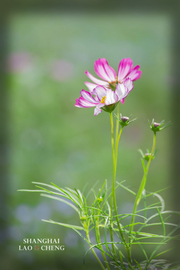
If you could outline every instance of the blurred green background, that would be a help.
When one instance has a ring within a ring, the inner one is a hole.
[[[83,269],[82,262],[87,246],[76,233],[55,225],[44,223],[40,219],[52,219],[63,223],[79,224],[78,217],[70,208],[59,202],[49,200],[34,193],[21,193],[16,191],[21,188],[33,189],[32,181],[36,181],[48,183],[52,182],[62,187],[85,189],[85,194],[98,181],[97,190],[107,178],[110,187],[112,179],[112,165],[109,114],[104,112],[95,117],[92,109],[81,109],[74,106],[76,98],[80,96],[81,89],[87,90],[84,82],[89,81],[84,73],[86,69],[95,76],[94,67],[94,61],[100,58],[106,58],[111,66],[116,70],[121,59],[128,57],[132,58],[134,65],[140,65],[142,72],[141,79],[135,82],[133,90],[120,107],[121,114],[139,118],[124,130],[119,147],[117,177],[118,181],[126,180],[125,185],[137,192],[143,173],[140,159],[140,155],[137,150],[151,148],[153,135],[147,123],[154,118],[158,122],[164,119],[167,121],[171,120],[170,109],[171,80],[170,75],[170,27],[169,18],[165,16],[113,13],[98,14],[94,13],[73,13],[69,12],[53,14],[17,14],[11,17],[9,28],[9,52],[8,56],[9,100],[10,160],[9,173],[10,181],[8,189],[9,229],[8,250],[10,258],[4,257],[4,269],[39,269],[69,269],[72,262],[74,269]],[[157,156],[150,169],[147,185],[147,191],[155,191],[171,185],[170,176],[170,159],[169,155],[170,147],[171,127],[157,135]],[[60,238],[65,247],[65,252],[43,252],[39,251],[29,252],[18,251],[18,247],[22,244],[23,238]],[[119,189],[117,195],[119,212],[126,212],[132,210],[133,198],[123,190]],[[166,201],[166,209],[171,209],[171,188],[161,193]],[[86,259],[86,265],[87,269],[98,266],[89,252]]]

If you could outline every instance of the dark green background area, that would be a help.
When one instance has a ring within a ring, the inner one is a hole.
[[[98,181],[97,190],[106,178],[110,187],[112,179],[112,164],[110,138],[110,121],[108,113],[104,112],[98,116],[93,116],[93,109],[80,109],[74,107],[75,99],[79,97],[81,89],[86,89],[84,82],[89,80],[84,73],[86,69],[95,75],[93,66],[96,59],[105,57],[116,71],[121,58],[131,57],[135,65],[140,64],[142,72],[142,78],[134,83],[134,88],[120,109],[123,115],[139,118],[125,129],[120,142],[117,177],[118,181],[126,180],[125,184],[136,192],[142,177],[142,168],[138,149],[146,150],[152,146],[152,133],[148,126],[148,121],[155,117],[155,121],[172,120],[172,61],[172,25],[168,15],[133,14],[118,12],[93,13],[72,12],[43,14],[36,13],[12,15],[9,20],[8,57],[15,53],[28,52],[32,59],[31,67],[20,72],[11,71],[5,74],[8,84],[8,104],[7,109],[9,117],[8,126],[9,137],[8,157],[9,155],[7,194],[8,226],[9,235],[6,240],[7,250],[2,261],[3,269],[22,269],[28,265],[29,269],[70,269],[70,259],[76,269],[83,269],[82,262],[87,246],[74,233],[60,227],[42,222],[41,219],[51,218],[60,222],[75,224],[79,224],[77,216],[68,208],[32,193],[19,193],[16,189],[25,188],[33,188],[32,181],[36,181],[48,183],[53,182],[62,187],[85,189],[85,194]],[[171,173],[172,153],[171,155],[172,127],[157,135],[157,156],[150,169],[147,185],[147,191],[155,191],[172,185]],[[34,252],[30,253],[18,251],[18,246],[22,244],[23,238],[38,238],[60,238],[67,248],[62,252]],[[55,60],[69,61],[73,69],[71,76],[63,81],[53,80],[50,70],[52,65]],[[119,211],[130,211],[134,199],[123,190],[119,189],[117,194]],[[161,194],[166,199],[166,209],[172,209],[172,186]],[[87,268],[91,269],[91,264],[94,260],[90,253],[86,258]],[[23,209],[25,218],[18,218],[18,212]]]

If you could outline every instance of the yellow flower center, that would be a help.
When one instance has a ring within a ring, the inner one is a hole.
[[[117,83],[118,85],[117,77],[116,75],[115,81],[113,81],[109,82],[109,84],[108,88],[112,90],[113,91],[115,91],[116,87]]]
[[[107,82],[111,85],[116,86],[117,82],[117,77],[116,75],[115,81]]]
[[[103,96],[100,102],[101,103],[105,103],[106,96]]]

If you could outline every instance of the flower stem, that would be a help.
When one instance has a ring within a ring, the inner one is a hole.
[[[106,256],[105,256],[103,248],[101,246],[101,239],[99,227],[99,209],[97,212],[97,216],[94,220],[95,224],[95,228],[96,238],[97,244],[98,244],[102,255],[105,263],[108,270],[110,270],[110,269]],[[94,217],[94,211],[92,207],[92,214]]]
[[[119,121],[117,117],[116,124],[116,143],[118,139],[119,127]],[[118,101],[117,108],[117,116],[118,116],[119,116],[119,103]]]
[[[118,219],[117,206],[116,201],[115,184],[116,177],[117,161],[117,156],[119,140],[121,135],[122,131],[123,128],[121,128],[118,137],[117,134],[116,132],[116,141],[115,146],[114,148],[114,133],[113,122],[113,118],[112,113],[110,113],[111,125],[111,139],[112,147],[113,165],[113,180],[112,189],[111,206],[111,219],[113,219],[112,209],[114,204],[114,209],[117,223],[119,232],[121,236],[122,240],[122,241],[124,244],[127,252],[130,268],[131,270],[131,260],[129,248],[124,237],[120,224]],[[116,131],[117,132],[118,129],[116,125]],[[118,123],[118,128],[119,126],[119,121]],[[124,265],[122,266],[126,269]],[[113,242],[113,239],[110,240]]]
[[[147,176],[149,168],[153,155],[155,149],[156,141],[156,134],[154,131],[153,144],[150,157],[145,170],[144,169],[144,174],[142,180],[137,194],[136,197],[133,210],[132,214],[131,223],[132,226],[130,226],[130,236],[132,233],[134,225],[133,227],[133,225],[135,220],[135,216],[137,208],[138,205],[141,199],[142,195],[144,189],[146,184]],[[132,239],[131,237],[129,242],[130,244],[132,243]]]
[[[105,256],[103,248],[99,249],[101,250],[101,253],[103,257],[105,263],[108,270],[110,270],[110,269],[106,256]],[[99,239],[99,243],[101,243],[100,233],[99,230],[99,226],[98,228],[98,233]]]
[[[111,227],[110,234],[112,245],[112,249],[115,256],[116,256],[116,252],[113,242],[114,242],[113,237],[113,228],[112,230],[113,226],[113,198],[114,182],[115,166],[115,160],[114,145],[114,134],[113,119],[112,112],[110,113],[111,129],[111,141],[112,149],[113,165],[113,185],[112,189],[111,204]]]
[[[103,270],[107,270],[106,269],[100,260],[93,248],[91,250],[94,256],[100,265]],[[85,223],[84,226],[86,234],[87,239],[89,243],[91,243],[89,235],[89,232],[88,227]],[[91,244],[89,244],[89,245],[91,249]]]
[[[117,167],[117,160],[118,146],[120,138],[123,128],[122,126],[119,133],[119,134],[116,141],[115,151],[115,155],[116,165]]]

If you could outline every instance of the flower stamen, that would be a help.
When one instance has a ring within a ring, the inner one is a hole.
[[[100,102],[101,103],[103,103],[104,105],[106,97],[107,96],[103,96]]]
[[[117,78],[117,77],[116,75],[115,81],[111,81],[110,83],[110,81],[108,82],[109,84],[114,86],[118,83]]]

